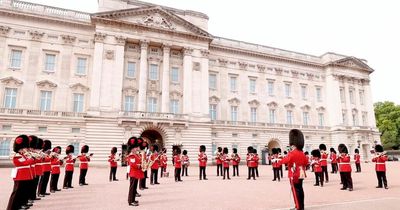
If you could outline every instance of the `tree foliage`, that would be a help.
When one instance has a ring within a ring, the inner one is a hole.
[[[400,145],[400,106],[395,104],[392,102],[384,101],[386,102],[378,102],[374,104],[374,108],[377,126],[381,134],[381,140],[385,149],[398,148]]]

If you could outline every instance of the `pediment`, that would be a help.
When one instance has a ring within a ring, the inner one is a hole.
[[[295,105],[291,103],[290,103],[283,106],[287,109],[294,109],[295,107]]]
[[[217,96],[213,95],[215,96],[211,96],[209,99],[209,103],[214,104],[216,104],[220,102],[220,100]]]
[[[53,88],[57,87],[57,84],[48,80],[42,80],[35,83],[40,87],[45,88],[43,87]]]
[[[271,108],[275,108],[279,105],[275,102],[273,101],[267,104],[267,106]]]
[[[70,88],[74,90],[82,89],[80,90],[85,91],[89,90],[89,87],[86,86],[80,83],[77,83],[70,85]]]
[[[366,64],[366,63],[359,59],[355,57],[347,57],[340,59],[333,62],[331,62],[335,65],[338,65],[344,67],[360,69],[370,71],[368,72],[373,72],[374,70]]]
[[[236,98],[233,98],[227,101],[232,105],[239,105],[240,104],[240,100],[239,99],[235,97]]]
[[[259,106],[260,102],[255,99],[250,101],[249,100],[248,104],[253,107]]]
[[[1,83],[6,84],[6,85],[13,84],[18,86],[23,84],[23,81],[22,81],[11,76],[7,77],[0,79]]]
[[[149,7],[144,7],[134,8],[96,13],[92,15],[92,20],[103,20],[109,22],[121,23],[158,29],[189,34],[206,37],[212,37],[209,33],[191,23],[186,20],[159,6],[151,6]]]
[[[308,105],[305,105],[300,108],[304,111],[308,111],[312,108]]]

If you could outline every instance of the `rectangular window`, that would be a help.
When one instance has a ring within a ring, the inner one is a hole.
[[[237,77],[230,77],[230,91],[233,92],[237,91]]]
[[[134,111],[134,96],[125,96],[124,111],[126,112],[130,112]]]
[[[213,121],[217,119],[217,105],[215,104],[210,104],[209,107],[209,112],[211,120],[213,120]]]
[[[55,71],[56,59],[56,55],[54,54],[50,54],[46,53],[45,56],[45,71],[53,72]]]
[[[80,148],[80,146],[79,142],[72,142],[71,145],[74,146],[75,150],[74,148],[74,152],[73,155],[76,156],[79,154],[80,149],[76,149],[79,148]]]
[[[291,84],[287,83],[285,83],[285,97],[290,98],[291,96]]]
[[[174,83],[179,83],[179,69],[177,67],[173,67],[171,70],[171,82]]]
[[[273,96],[274,94],[274,82],[272,81],[268,81],[268,94],[269,96]]]
[[[4,124],[6,125],[2,125],[2,130],[5,131],[11,131],[12,127],[10,124]]]
[[[77,63],[77,65],[76,74],[80,75],[84,75],[86,74],[87,62],[87,58],[78,58]]]
[[[318,116],[319,126],[324,126],[324,114],[322,113],[318,113]]]
[[[367,112],[363,112],[362,114],[362,118],[363,126],[368,126],[368,121]]]
[[[136,77],[135,76],[136,68],[136,63],[134,62],[127,62],[127,72],[126,76],[132,78]]]
[[[209,77],[209,89],[216,90],[217,88],[217,81],[215,80],[217,80],[216,76],[217,78],[216,74],[210,74]]]
[[[358,118],[357,120],[358,116],[357,113],[353,113],[352,116],[353,126],[358,126]]]
[[[321,102],[322,100],[322,88],[321,87],[317,87],[316,90],[316,97],[318,102]]]
[[[238,107],[236,106],[231,106],[231,121],[233,122],[237,122],[238,118]]]
[[[52,92],[50,91],[41,91],[40,104],[40,110],[43,111],[50,111],[51,109]]]
[[[10,140],[8,139],[6,140],[4,140],[0,141],[0,156],[9,156],[10,154]]]
[[[16,108],[16,103],[17,89],[15,88],[5,88],[4,103],[4,107],[7,108]]]
[[[147,109],[148,107],[148,112],[157,112],[157,98],[151,97],[149,98],[148,99],[148,105]]]
[[[345,103],[345,92],[344,87],[341,87],[340,90],[340,98],[342,103]]]
[[[71,132],[74,133],[80,133],[80,128],[72,128]]]
[[[359,92],[360,102],[361,105],[364,105],[364,90],[360,90]]]
[[[84,95],[79,93],[74,93],[73,95],[74,99],[73,106],[73,111],[76,112],[83,112],[84,102]]]
[[[303,100],[306,100],[307,96],[307,86],[305,85],[301,85],[301,96]]]
[[[308,125],[309,123],[309,112],[303,112],[303,125]]]
[[[346,125],[347,123],[347,111],[343,110],[342,111],[342,121],[343,125]]]
[[[11,49],[10,62],[10,68],[15,68],[17,69],[21,68],[22,60],[22,50],[17,50],[13,49],[12,51]]]
[[[177,100],[171,100],[170,103],[170,112],[174,114],[180,113],[179,112],[179,101]]]
[[[352,89],[349,90],[350,103],[353,104],[355,103],[354,98],[354,90]]]
[[[43,133],[47,132],[47,126],[39,126],[38,129],[38,131]]]
[[[158,80],[158,65],[154,64],[150,64],[150,67],[149,80]]]
[[[269,109],[269,123],[275,123],[276,119],[276,110],[274,109]]]
[[[256,93],[256,80],[254,79],[250,79],[249,82],[249,87],[250,93]]]
[[[289,125],[293,124],[293,112],[291,110],[287,110],[287,124],[291,124]]]
[[[258,122],[257,121],[257,108],[253,107],[252,107],[250,111],[251,111],[251,119],[250,119],[252,123]]]

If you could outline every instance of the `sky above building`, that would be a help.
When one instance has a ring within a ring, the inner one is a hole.
[[[249,0],[245,1],[223,0],[145,0],[149,2],[181,9],[193,10],[205,13],[209,16],[209,32],[214,35],[294,51],[320,56],[326,52],[334,52],[366,59],[375,72],[370,75],[374,102],[383,101],[392,101],[400,105],[400,51],[400,14],[397,1],[350,0]],[[97,12],[97,0],[24,0],[31,2],[71,9],[88,12]]]

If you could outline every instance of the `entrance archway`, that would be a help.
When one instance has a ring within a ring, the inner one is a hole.
[[[267,144],[269,154],[272,154],[272,148],[281,148],[281,146],[278,139],[272,139],[268,142],[268,146]]]
[[[141,137],[147,140],[150,146],[151,145],[158,145],[159,149],[164,148],[164,141],[162,136],[157,130],[151,129],[147,129],[149,130],[145,130],[141,133]]]

